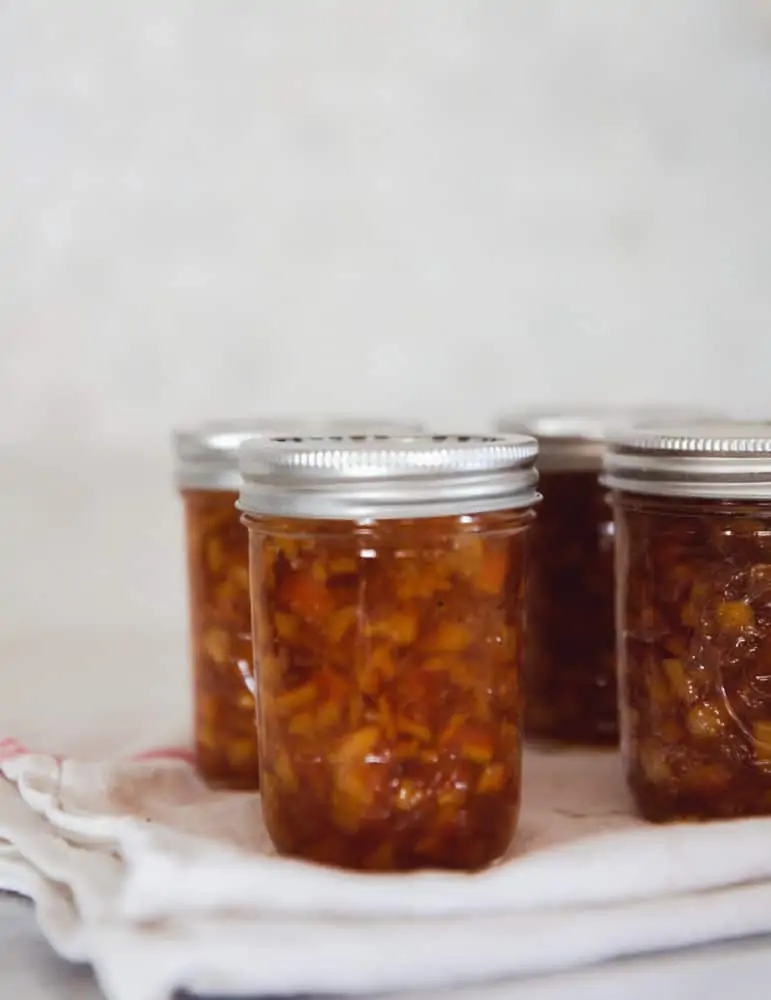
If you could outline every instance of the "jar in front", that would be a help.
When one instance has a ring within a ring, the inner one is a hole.
[[[523,679],[526,705],[524,730],[528,739],[578,745],[617,745],[618,739],[616,660],[614,621],[613,520],[605,489],[599,481],[606,435],[615,427],[632,425],[643,418],[660,419],[667,414],[660,408],[580,408],[532,411],[511,415],[499,422],[500,430],[531,434],[538,440],[541,504],[535,529],[528,642]],[[695,417],[703,415],[692,411],[687,415]]]
[[[238,447],[246,439],[280,433],[305,432],[309,427],[340,433],[392,431],[394,425],[377,421],[359,422],[320,419],[302,425],[296,420],[221,421],[207,424],[175,434],[176,476],[184,507],[189,598],[189,616],[194,694],[194,735],[197,770],[213,786],[237,789],[255,789],[259,786],[258,752],[256,732],[247,535],[236,506],[240,481],[238,470]]]
[[[663,429],[620,437],[608,453],[606,480],[613,489],[616,529],[618,606],[617,613],[622,749],[628,782],[640,812],[650,820],[700,819],[771,813],[771,439],[769,426],[741,425]]]
[[[535,443],[526,438],[472,439],[429,438],[372,443],[311,441],[254,447],[244,452],[241,502],[249,529],[263,813],[268,832],[280,853],[343,867],[368,870],[404,870],[420,868],[479,869],[505,854],[513,838],[519,809],[521,777],[521,661],[523,649],[528,540],[533,517]],[[488,496],[475,493],[486,476]]]

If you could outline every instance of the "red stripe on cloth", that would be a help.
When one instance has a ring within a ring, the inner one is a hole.
[[[12,738],[5,738],[0,740],[0,760],[4,760],[27,753],[27,749],[16,740]]]
[[[175,747],[163,747],[151,749],[132,755],[130,759],[140,761],[161,759],[178,760],[190,763],[194,762],[194,754],[190,748],[179,746]],[[41,752],[31,750],[12,737],[0,739],[0,761],[26,754]],[[59,761],[64,759],[61,755],[47,754]]]
[[[193,763],[194,759],[194,755],[192,750],[186,747],[163,747],[141,752],[132,756],[132,759],[140,761],[151,759],[163,759],[180,760],[189,763]]]

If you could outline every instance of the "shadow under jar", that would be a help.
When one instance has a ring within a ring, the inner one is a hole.
[[[599,481],[606,436],[617,426],[629,427],[643,419],[663,419],[674,413],[677,418],[702,417],[703,413],[650,407],[622,408],[577,407],[561,410],[525,411],[499,420],[501,431],[531,434],[539,443],[539,487],[543,497],[535,527],[529,630],[523,682],[525,697],[525,733],[529,739],[577,745],[617,745],[618,721],[614,619],[613,519],[606,488]]]
[[[243,449],[241,506],[249,531],[263,810],[267,830],[280,853],[349,868],[375,870],[428,868],[479,869],[505,854],[513,838],[519,809],[521,774],[521,664],[529,535],[536,501],[535,442],[529,437],[423,437],[365,441],[304,439],[250,445]]]
[[[617,615],[622,751],[629,784],[641,814],[651,820],[697,819],[771,813],[771,425],[730,423],[643,429],[616,437],[607,452],[604,480],[612,489],[616,523]]]
[[[214,786],[255,790],[259,784],[252,651],[247,535],[236,507],[240,482],[238,470],[238,447],[248,438],[304,432],[358,434],[418,431],[420,426],[390,422],[325,418],[302,422],[292,418],[277,420],[241,420],[210,422],[175,433],[176,481],[184,504],[189,598],[189,617],[194,688],[194,736],[197,767],[202,777]]]

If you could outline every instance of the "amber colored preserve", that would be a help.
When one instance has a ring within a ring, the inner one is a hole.
[[[256,788],[258,783],[258,765],[255,713],[247,537],[236,506],[237,492],[186,490],[183,494],[186,528],[190,607],[190,638],[193,662],[196,759],[200,773],[213,784],[236,788]]]
[[[771,811],[771,503],[655,500],[626,494],[617,496],[620,605],[623,626],[620,659],[623,682],[622,710],[627,740],[628,781],[643,813],[649,818],[727,816]]]
[[[625,407],[578,407],[526,412],[510,415],[498,423],[501,430],[532,434],[539,442],[540,491],[543,495],[535,531],[530,610],[531,624],[524,668],[525,732],[529,739],[567,744],[612,745],[618,744],[618,710],[614,616],[614,523],[606,489],[599,481],[606,438],[615,428],[630,427],[643,420],[706,419],[706,410],[629,406]]]
[[[249,529],[263,813],[270,836],[280,852],[338,866],[369,870],[400,870],[427,867],[478,869],[505,853],[514,835],[520,802],[522,697],[520,687],[530,526],[534,520],[532,478],[529,491],[512,498],[512,509],[438,516],[385,516],[374,501],[372,515],[346,518],[245,514]],[[356,468],[357,449],[337,457],[320,446],[312,461]],[[380,464],[387,469],[410,467],[396,442]],[[534,444],[520,438],[512,453],[528,456],[531,476]],[[422,460],[430,467],[434,446],[430,438]],[[260,506],[260,495],[243,499],[241,507]],[[474,458],[467,447],[457,462]],[[353,490],[350,480],[339,488]]]
[[[190,639],[194,696],[194,735],[198,771],[211,785],[236,789],[256,789],[259,785],[258,749],[256,729],[247,534],[236,506],[239,486],[238,449],[244,441],[279,434],[312,432],[361,433],[394,431],[393,423],[322,418],[302,423],[292,420],[239,420],[207,423],[175,434],[176,477],[183,501],[186,530]],[[420,430],[406,423],[400,430]]]
[[[642,815],[652,820],[693,819],[771,813],[771,464],[753,428],[727,426],[707,440],[684,431],[658,432],[641,441],[622,442],[608,460],[616,518],[619,659],[622,750],[630,787]]]
[[[525,663],[524,685],[527,697],[526,730],[528,737],[577,744],[616,744],[618,740],[613,577],[613,516],[596,471],[574,470],[561,472],[546,471],[541,474],[540,485],[543,497],[535,533],[528,652]]]

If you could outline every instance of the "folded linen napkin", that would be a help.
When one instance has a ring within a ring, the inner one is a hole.
[[[349,873],[276,857],[267,839],[256,794],[212,792],[199,782],[185,754],[167,750],[128,760],[88,762],[32,753],[8,740],[0,743],[0,886],[33,898],[43,933],[65,958],[90,962],[110,1000],[165,1000],[179,987],[203,993],[272,994],[368,992],[474,982],[568,967],[611,957],[771,931],[771,819],[751,819],[700,825],[648,826],[631,815],[615,752],[528,753],[521,830],[509,856],[488,871],[472,875],[434,872],[388,875]]]

